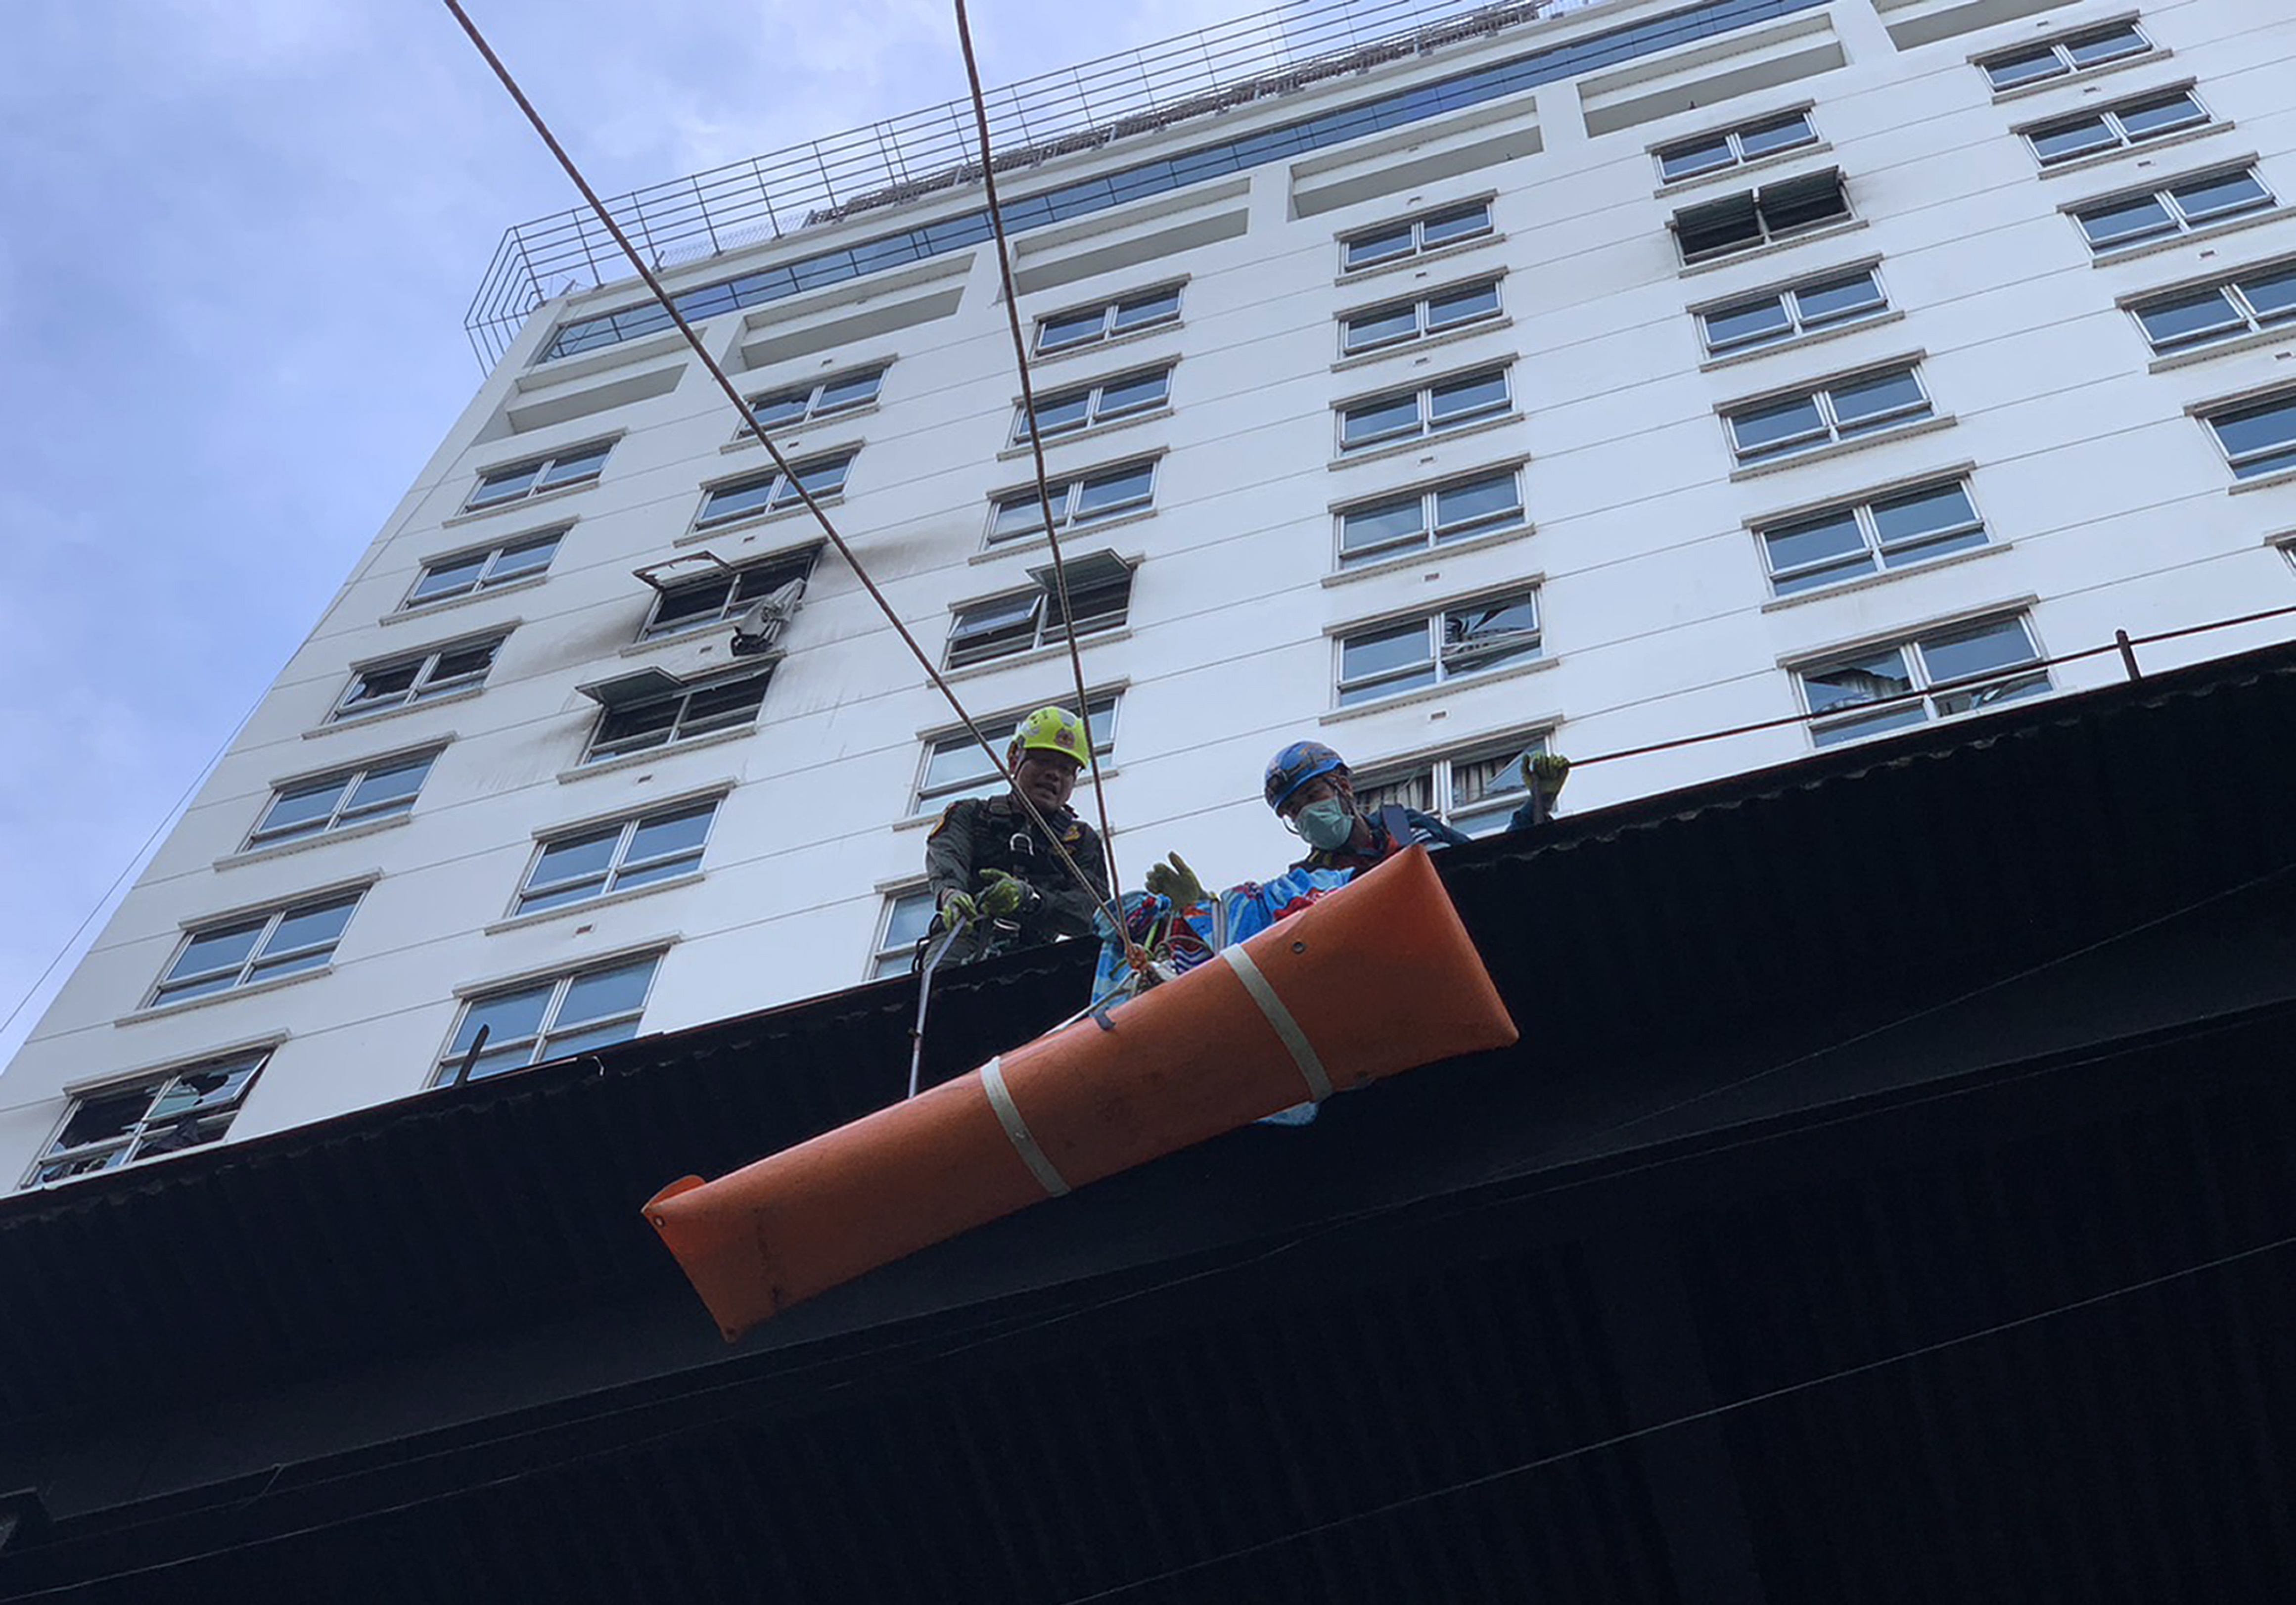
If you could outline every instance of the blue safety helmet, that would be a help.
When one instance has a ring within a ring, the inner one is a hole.
[[[1316,778],[1347,770],[1346,763],[1335,750],[1319,742],[1303,740],[1285,746],[1270,761],[1266,771],[1264,790],[1268,807],[1280,811],[1286,800],[1300,788]]]

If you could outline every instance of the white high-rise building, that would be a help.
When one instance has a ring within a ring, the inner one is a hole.
[[[1259,18],[1199,50],[996,97],[1015,275],[1122,872],[1177,848],[1214,880],[1267,873],[1295,850],[1259,801],[1268,754],[1304,736],[1471,832],[1503,828],[1532,742],[1588,758],[1756,725],[1765,728],[1586,766],[1563,799],[1571,813],[2125,676],[2116,630],[2141,638],[2296,604],[2296,114],[2288,96],[2296,18],[2280,0],[1626,0],[1570,8],[1384,5],[1386,37]],[[512,233],[479,308],[490,373],[9,1069],[0,1114],[0,1171],[32,1185],[425,1092],[488,1028],[478,1075],[852,986],[908,967],[929,824],[988,771],[865,592],[597,229],[562,218]],[[985,725],[1070,693],[983,196],[945,108],[784,158],[663,186],[630,207],[686,312],[905,620]],[[2292,633],[2277,618],[2136,646],[2145,669],[2238,651]],[[734,617],[800,577],[803,603],[765,656],[731,653]]]

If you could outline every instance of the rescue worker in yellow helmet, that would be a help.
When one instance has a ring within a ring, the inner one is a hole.
[[[1021,719],[1005,752],[1013,786],[996,796],[950,803],[927,840],[926,866],[938,912],[936,928],[962,927],[944,962],[955,962],[1092,933],[1094,913],[1108,894],[1105,856],[1099,837],[1069,806],[1078,775],[1087,761],[1089,735],[1085,721],[1064,708],[1040,708]],[[1093,884],[1090,891],[1078,883],[1021,800],[1024,794]]]

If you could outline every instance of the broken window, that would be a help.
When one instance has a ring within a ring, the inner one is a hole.
[[[213,1142],[223,1137],[272,1050],[262,1047],[76,1097],[67,1112],[62,1127],[36,1163],[23,1185],[61,1181]]]

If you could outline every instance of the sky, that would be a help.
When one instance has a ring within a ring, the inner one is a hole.
[[[481,379],[462,323],[472,294],[505,226],[566,209],[578,199],[438,0],[16,0],[0,65],[0,1016],[30,1000],[0,1032],[4,1063],[102,921],[90,920],[307,634]],[[599,191],[610,195],[959,97],[965,86],[947,0],[465,0],[467,7]],[[970,0],[984,80],[993,86],[1227,20],[1252,8],[1240,0],[1144,0],[1121,6],[1062,0]],[[1392,15],[1399,0],[1292,0],[1287,18],[1349,7]]]

